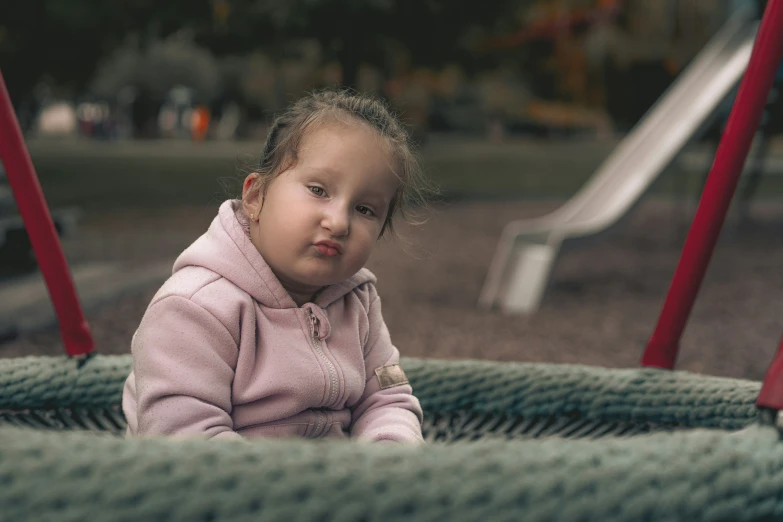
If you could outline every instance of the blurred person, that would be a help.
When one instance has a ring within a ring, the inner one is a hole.
[[[378,239],[393,231],[393,217],[398,214],[411,221],[409,204],[422,201],[422,175],[408,135],[399,121],[379,99],[344,91],[325,91],[302,98],[276,119],[269,132],[258,169],[245,178],[241,198],[223,202],[209,229],[177,258],[172,276],[154,296],[132,340],[133,369],[124,386],[123,405],[130,436],[191,436],[220,439],[239,439],[263,437],[346,438],[367,442],[422,443],[422,409],[399,363],[399,355],[383,319],[375,276],[364,267]]]
[[[75,109],[71,103],[62,101],[48,103],[44,106],[38,116],[36,132],[40,136],[72,136],[76,134],[78,129],[78,120]]]
[[[170,89],[163,104],[160,108],[158,115],[158,127],[160,135],[168,138],[191,139],[196,139],[196,129],[193,127],[196,122],[195,115],[196,109],[193,102],[194,96],[194,89],[182,85],[178,85]]]
[[[193,141],[203,141],[206,139],[211,117],[208,109],[204,105],[199,105],[193,109],[191,117],[191,135]]]
[[[239,105],[234,102],[228,102],[221,107],[220,114],[215,127],[215,135],[216,139],[224,141],[235,139],[241,119],[241,111]]]

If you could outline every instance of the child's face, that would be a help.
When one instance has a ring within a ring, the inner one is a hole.
[[[326,125],[309,132],[303,137],[296,165],[273,179],[261,204],[261,194],[254,209],[258,216],[257,222],[251,221],[251,237],[254,244],[283,284],[290,290],[305,292],[349,278],[361,269],[367,261],[382,229],[390,202],[400,182],[391,170],[391,157],[377,133],[361,125]]]

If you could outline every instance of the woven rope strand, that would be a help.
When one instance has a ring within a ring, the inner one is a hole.
[[[93,432],[56,432],[0,426],[0,520],[38,519],[77,520],[257,520],[483,520],[651,520],[763,520],[783,517],[783,452],[774,431],[753,426],[736,434],[718,430],[665,433],[593,441],[545,440],[435,444],[419,448],[382,447],[338,442],[254,441],[250,445],[188,440],[124,440]],[[520,418],[537,434],[557,433],[570,417],[583,420],[568,429],[595,434],[619,425],[670,424],[682,427],[737,430],[755,419],[754,400],[760,384],[747,381],[652,370],[611,370],[582,366],[406,359],[402,360],[415,391],[435,428],[491,433],[524,431]],[[67,358],[45,357],[0,360],[0,412],[30,411],[40,423],[47,420],[35,412],[71,409],[91,417],[90,426],[116,425],[122,387],[132,365],[130,356],[96,356],[81,367]]]
[[[90,433],[50,432],[0,427],[0,520],[50,519],[65,520],[332,520],[554,520],[563,521],[594,520],[771,520],[783,515],[783,450],[773,429],[752,427],[738,434],[703,430],[587,442],[557,440],[434,445],[417,448],[379,446],[342,442],[260,441],[249,444],[193,440],[124,440]]]
[[[479,414],[549,417],[572,415],[612,422],[630,422],[644,424],[674,424],[686,427],[718,428],[728,430],[741,429],[757,417],[754,402],[761,385],[756,382],[650,369],[610,369],[573,365],[506,363],[478,361],[442,361],[410,358],[402,360],[409,378],[425,410],[444,413],[467,411]],[[21,410],[45,408],[116,408],[120,403],[123,384],[132,367],[131,356],[95,356],[79,369],[77,362],[63,357],[34,357],[0,360],[0,410]]]

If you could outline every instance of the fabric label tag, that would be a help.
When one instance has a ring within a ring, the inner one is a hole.
[[[408,384],[409,382],[403,370],[399,364],[393,364],[391,365],[383,366],[375,369],[375,373],[378,379],[381,390],[382,389]]]

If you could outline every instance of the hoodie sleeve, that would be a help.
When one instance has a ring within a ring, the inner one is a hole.
[[[132,348],[137,399],[137,431],[131,435],[142,436],[163,435],[192,436],[223,439],[243,439],[234,431],[231,415],[231,390],[238,354],[237,344],[225,326],[209,311],[188,299],[180,296],[167,296],[151,305],[145,314],[132,342]]]
[[[382,441],[422,443],[423,439],[421,430],[422,410],[419,401],[412,393],[412,389],[399,366],[399,352],[391,341],[390,335],[381,313],[381,303],[374,285],[370,285],[369,332],[364,352],[366,376],[365,389],[361,399],[352,409],[351,435],[356,439],[374,442]]]

